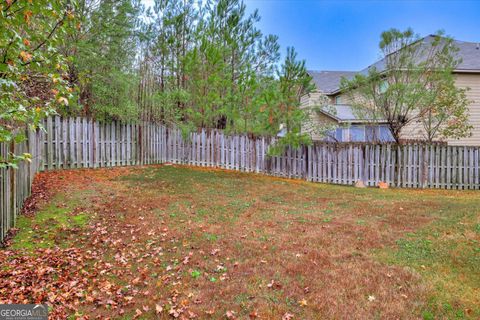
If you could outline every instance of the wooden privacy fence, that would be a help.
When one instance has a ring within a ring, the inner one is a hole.
[[[305,179],[309,181],[350,185],[361,179],[367,186],[376,186],[381,180],[394,187],[415,188],[469,189],[480,189],[480,147],[415,144],[402,145],[384,144],[349,144],[319,143],[294,149],[289,147],[282,155],[268,157],[267,153],[276,138],[268,137],[253,137],[245,135],[228,135],[219,130],[202,130],[183,136],[179,129],[151,123],[132,124],[116,122],[102,123],[83,118],[68,118],[52,117],[45,120],[44,125],[46,131],[30,132],[27,141],[14,146],[16,153],[29,152],[33,157],[32,163],[22,163],[18,170],[0,169],[0,189],[1,193],[0,218],[0,239],[4,238],[6,231],[14,225],[15,218],[24,200],[29,194],[34,175],[37,171],[72,168],[90,168],[153,164],[168,162],[260,173],[277,176]],[[12,146],[0,145],[0,156],[6,156]]]
[[[0,168],[0,244],[10,228],[14,227],[16,219],[21,209],[26,198],[30,195],[32,182],[35,175],[40,167],[40,157],[34,156],[30,162],[24,161],[18,164],[18,169],[8,168]],[[0,159],[5,159],[10,153],[17,154],[29,153],[34,155],[39,151],[41,144],[39,141],[39,136],[33,132],[27,132],[28,140],[21,143],[13,144],[0,143]]]

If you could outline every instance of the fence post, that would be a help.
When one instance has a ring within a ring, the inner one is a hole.
[[[10,211],[11,209],[10,216],[10,224],[9,228],[15,226],[16,206],[16,176],[14,168],[10,165]],[[15,153],[15,143],[13,139],[10,143],[9,149],[10,155],[14,155]]]
[[[143,120],[138,126],[138,145],[139,147],[137,151],[139,162],[140,166],[141,165],[145,164],[143,162],[144,157],[143,156],[143,146],[142,131],[144,123]]]
[[[95,134],[96,124],[95,120],[92,118],[90,119],[91,123],[91,127],[90,125],[92,131],[91,134],[90,148],[92,149],[92,157],[91,162],[92,160],[91,167],[96,168],[97,168],[97,157],[96,153],[97,151],[96,144],[96,140],[97,138]]]
[[[311,181],[311,177],[310,160],[311,152],[310,145],[306,145],[308,146],[304,146],[304,148],[306,156],[305,162],[305,166],[303,170],[305,173],[304,179],[308,180],[306,181]]]

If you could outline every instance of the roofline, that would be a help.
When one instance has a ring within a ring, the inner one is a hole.
[[[359,119],[355,120],[343,120],[338,122],[341,123],[351,123],[356,124],[354,123],[366,124],[370,123],[371,124],[385,124],[389,123],[385,120],[372,120]]]
[[[351,73],[356,73],[360,71],[344,70],[320,70],[312,69],[308,69],[307,72],[314,72],[318,73],[325,72],[334,72]]]
[[[329,113],[321,109],[319,110],[318,111],[331,118],[341,123],[343,121],[337,117],[336,116]]]
[[[451,72],[455,73],[480,73],[480,69],[456,69]]]
[[[318,111],[329,117],[333,119],[339,123],[343,124],[348,123],[368,123],[383,124],[388,122],[385,120],[375,120],[361,119],[357,119],[343,120],[329,113],[324,110],[320,109]]]

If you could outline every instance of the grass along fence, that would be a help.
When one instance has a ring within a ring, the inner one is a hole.
[[[16,145],[0,145],[0,155],[4,156],[13,151],[17,153],[29,152],[34,157],[31,163],[22,163],[18,169],[0,169],[0,239],[3,239],[8,229],[14,226],[15,219],[24,201],[29,194],[34,175],[39,171],[59,169],[108,167],[134,165],[155,164],[167,162],[261,173],[277,176],[305,179],[309,181],[350,185],[361,179],[367,186],[375,186],[382,181],[394,187],[415,188],[480,189],[480,148],[476,147],[416,144],[401,145],[383,144],[350,144],[318,143],[296,149],[288,148],[283,155],[267,157],[269,146],[276,142],[274,137],[252,137],[245,135],[227,135],[219,130],[200,130],[183,137],[179,129],[151,123],[131,124],[116,122],[102,123],[83,118],[70,118],[50,117],[43,122],[46,131],[30,132],[27,141]]]

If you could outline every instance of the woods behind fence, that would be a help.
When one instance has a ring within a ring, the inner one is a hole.
[[[480,161],[479,147],[415,144],[398,145],[388,144],[350,144],[316,143],[298,148],[288,148],[282,155],[268,156],[269,146],[276,142],[274,137],[253,137],[245,135],[228,135],[218,130],[202,129],[184,136],[179,129],[152,123],[130,124],[116,122],[102,123],[83,118],[68,118],[52,117],[45,120],[44,126],[47,131],[29,132],[27,141],[14,145],[0,145],[0,156],[5,156],[10,152],[32,154],[32,163],[23,162],[17,170],[0,168],[0,223],[0,239],[4,238],[7,231],[12,226],[25,198],[29,195],[32,181],[36,172],[46,170],[76,168],[90,168],[153,164],[168,162],[200,166],[214,167],[286,177],[305,179],[309,181],[351,185],[361,179],[367,186],[375,186],[381,181],[395,187],[415,188],[480,189],[479,165]]]

